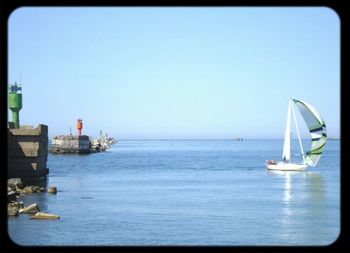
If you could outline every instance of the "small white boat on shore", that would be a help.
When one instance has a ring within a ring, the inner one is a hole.
[[[268,170],[291,171],[303,171],[309,166],[316,166],[324,150],[325,145],[327,137],[326,132],[326,126],[324,121],[314,107],[302,101],[294,99],[289,99],[287,121],[286,127],[283,150],[282,161],[277,162],[273,160],[266,160],[266,167]],[[308,127],[311,137],[311,149],[304,154],[303,147],[301,140],[293,104],[297,106],[305,122]],[[302,156],[303,160],[302,163],[293,163],[290,161],[291,153],[290,144],[291,146],[291,110],[293,113],[294,123],[296,128],[301,151]]]

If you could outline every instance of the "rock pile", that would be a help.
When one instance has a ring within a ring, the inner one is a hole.
[[[59,219],[59,215],[53,215],[40,212],[39,206],[35,203],[28,206],[24,206],[23,202],[17,201],[17,198],[26,194],[45,192],[46,188],[33,185],[24,187],[21,178],[12,178],[8,180],[8,212],[7,210],[9,216],[16,216],[22,213],[34,214],[35,218],[44,219]],[[54,187],[56,190],[57,191],[56,187]]]
[[[54,136],[53,139],[64,140],[73,140],[79,137],[71,135],[67,135],[59,134],[61,135]]]
[[[43,192],[45,191],[45,188],[43,187],[33,185],[27,186],[23,188],[23,184],[21,179],[19,178],[10,178],[12,179],[8,179],[8,196],[11,196],[10,199],[14,194],[18,199],[19,195],[23,195],[27,194]]]
[[[111,137],[102,137],[98,139],[92,139],[91,137],[89,138],[90,142],[90,151],[91,153],[102,152],[110,148],[110,146],[118,142],[113,138]]]
[[[23,208],[24,207],[23,202],[12,201],[8,203],[8,215],[11,216],[17,216],[19,214],[19,210]]]

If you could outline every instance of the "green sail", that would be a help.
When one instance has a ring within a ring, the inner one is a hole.
[[[305,122],[308,127],[311,137],[311,149],[306,152],[305,161],[308,165],[312,166],[316,166],[324,150],[327,138],[326,127],[324,120],[321,118],[320,114],[316,111],[314,107],[307,103],[299,100],[293,99],[293,103],[294,102],[298,108]]]

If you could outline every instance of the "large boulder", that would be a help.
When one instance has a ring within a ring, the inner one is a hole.
[[[19,210],[13,207],[8,207],[8,213],[7,211],[9,217],[10,216],[18,216],[19,212],[17,211]]]
[[[19,211],[22,207],[23,209],[23,202],[10,201],[12,202],[8,203],[8,215],[11,216],[17,216],[19,213]]]
[[[8,201],[15,201],[17,199],[17,195],[15,191],[11,190],[12,189],[8,187],[7,198],[8,196]]]
[[[16,191],[17,189],[21,189],[23,187],[23,183],[21,179],[19,178],[11,178],[9,179],[8,179],[7,183],[9,188],[11,188],[11,190]]]

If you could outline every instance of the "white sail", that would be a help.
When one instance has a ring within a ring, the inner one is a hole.
[[[282,159],[288,161],[290,161],[290,152],[291,134],[291,102],[289,99],[288,107],[287,120],[286,125],[284,142]]]
[[[301,152],[303,159],[304,164],[306,163],[305,161],[305,157],[303,149],[303,147],[301,139],[299,130],[297,121],[294,108],[295,107],[291,106],[292,108],[294,120],[295,125],[297,132],[299,143]]]

